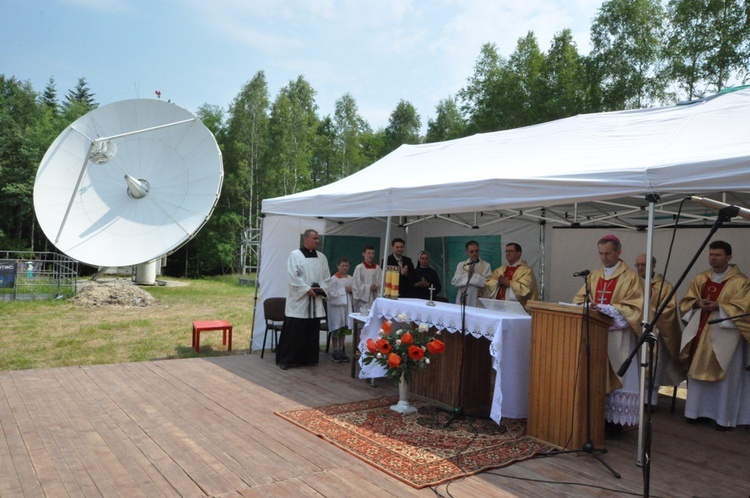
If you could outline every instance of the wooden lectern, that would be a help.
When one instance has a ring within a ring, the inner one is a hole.
[[[532,334],[530,380],[529,412],[527,430],[528,435],[550,443],[560,448],[579,449],[587,442],[587,395],[586,316],[583,307],[579,306],[531,301],[526,304],[532,315]],[[607,350],[608,330],[612,319],[594,311],[588,311],[591,365],[590,370],[590,395],[591,439],[595,448],[602,448],[604,441],[606,380],[609,367]]]

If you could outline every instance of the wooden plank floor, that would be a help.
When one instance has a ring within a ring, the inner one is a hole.
[[[348,376],[349,364],[333,364],[322,353],[320,366],[281,371],[274,364],[273,355],[241,355],[54,369],[0,372],[0,497],[75,496],[235,496],[332,496],[435,496],[432,489],[416,490],[386,475],[345,452],[274,415],[278,411],[366,399],[395,393],[395,389],[382,379],[376,388]],[[677,413],[670,415],[665,397],[654,419],[650,490],[651,496],[750,497],[750,430],[744,428],[721,434],[708,425],[689,425],[684,422],[679,402]],[[643,470],[635,465],[637,434],[635,430],[608,442],[604,460],[623,475],[617,480],[592,455],[564,455],[536,459],[436,487],[438,496],[470,497],[475,496],[643,496]]]

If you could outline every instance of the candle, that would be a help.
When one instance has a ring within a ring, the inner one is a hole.
[[[391,287],[392,285],[392,298],[397,299],[399,295],[400,271],[399,273],[398,267],[395,267],[394,272],[393,270],[392,275],[393,273]]]
[[[391,296],[392,292],[392,272],[390,269],[390,267],[386,267],[385,280],[385,291],[384,295],[387,299]]]

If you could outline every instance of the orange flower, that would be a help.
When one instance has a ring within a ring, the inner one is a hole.
[[[413,342],[413,338],[409,331],[407,332],[402,335],[401,340],[403,344],[408,345],[412,344]]]
[[[434,340],[427,344],[427,348],[430,353],[433,354],[439,354],[444,352],[445,350],[445,344],[441,341],[437,339]]]
[[[385,336],[390,335],[391,331],[391,324],[389,321],[385,321],[384,323],[383,321],[382,327],[381,327],[384,332]]]
[[[391,352],[392,348],[391,344],[385,339],[381,338],[376,341],[375,344],[378,351],[383,354],[388,354]]]
[[[400,366],[401,362],[401,357],[398,355],[394,353],[390,353],[388,357],[388,364],[389,368],[397,368]]]
[[[408,351],[409,357],[413,360],[417,361],[422,359],[424,356],[424,349],[420,347],[413,345],[409,347]]]
[[[377,349],[375,341],[371,338],[368,338],[366,344],[367,348],[370,353],[376,353]]]

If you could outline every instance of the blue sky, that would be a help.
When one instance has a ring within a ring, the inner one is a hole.
[[[533,30],[545,52],[554,34],[569,27],[581,53],[589,52],[589,28],[602,0],[368,0],[3,0],[3,14],[0,18],[0,74],[30,82],[37,91],[43,90],[50,76],[54,77],[60,99],[84,76],[100,105],[133,98],[154,98],[156,89],[167,99],[193,112],[205,102],[227,109],[243,85],[262,69],[266,73],[271,101],[286,83],[302,74],[315,90],[319,116],[333,114],[335,101],[348,92],[356,99],[361,114],[375,130],[386,126],[391,113],[400,99],[408,100],[418,109],[424,128],[440,100],[457,93],[471,75],[483,42],[495,42],[503,56],[511,55],[518,39]]]

